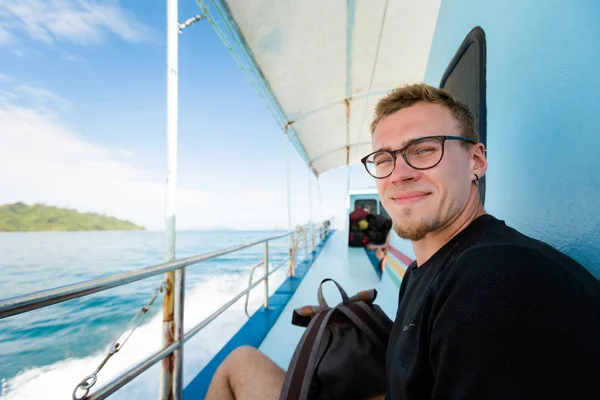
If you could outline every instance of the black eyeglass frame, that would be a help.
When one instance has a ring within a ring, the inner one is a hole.
[[[393,172],[395,170],[398,153],[402,154],[404,161],[412,168],[416,170],[425,170],[433,168],[439,164],[443,158],[444,154],[446,140],[455,140],[466,141],[476,145],[474,140],[466,137],[458,136],[449,136],[439,135],[437,136],[428,136],[415,139],[406,144],[402,149],[392,151],[386,150],[378,150],[370,153],[361,159],[361,162],[369,174],[376,179],[384,179],[390,176]],[[418,168],[413,166],[407,159],[405,150],[412,145],[428,139],[437,139],[441,141],[441,145],[442,153],[439,160],[434,165],[424,168]],[[393,161],[393,167],[388,175],[381,177],[377,177],[372,174],[367,166],[367,159],[374,154],[387,151],[392,157]]]

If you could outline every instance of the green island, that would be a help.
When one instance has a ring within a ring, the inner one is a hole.
[[[129,221],[125,221],[112,217],[91,212],[81,213],[73,209],[55,207],[37,203],[30,206],[21,202],[10,204],[0,205],[0,232],[48,231],[97,231],[120,230],[142,230],[146,229]]]

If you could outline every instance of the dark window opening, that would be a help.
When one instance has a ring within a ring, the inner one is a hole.
[[[370,199],[368,200],[356,200],[355,203],[354,210],[361,209],[367,209],[369,213],[373,214],[377,214],[377,201],[375,200]]]

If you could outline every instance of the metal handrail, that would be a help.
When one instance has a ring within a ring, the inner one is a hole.
[[[290,249],[290,256],[282,261],[278,266],[264,275],[182,336],[182,340],[177,340],[154,353],[138,364],[130,368],[112,381],[96,390],[83,398],[87,400],[103,400],[161,360],[178,350],[182,349],[184,343],[209,324],[241,298],[265,280],[265,296],[269,297],[267,283],[269,277],[289,262],[293,270],[301,235],[294,240],[294,235],[307,228],[303,228],[298,230],[205,254],[182,259],[111,276],[73,284],[25,295],[0,300],[0,319],[38,309],[69,300],[141,280],[202,262],[256,245],[265,243],[265,258],[268,263],[268,242],[290,236],[294,245]],[[320,225],[318,229],[323,239],[326,230],[324,225]],[[264,259],[253,268],[265,263]]]
[[[87,400],[102,400],[106,398],[154,365],[155,364],[181,347],[180,342],[174,342],[174,343],[165,348],[159,350],[135,366],[127,370],[123,374],[107,384],[103,386],[85,398]]]
[[[252,281],[253,275],[256,269],[259,267],[263,266],[265,262],[263,260],[253,266],[249,275],[248,288],[253,283]],[[250,317],[249,313],[248,312],[249,292],[246,294],[245,305],[244,309],[247,316]]]
[[[224,305],[187,332],[184,336],[184,343],[205,327],[217,317],[225,311],[242,297],[247,294],[253,289],[275,272],[285,265],[283,261],[280,265],[268,273],[268,275],[264,275],[241,292]]]
[[[289,232],[284,234],[235,246],[205,254],[181,259],[106,277],[82,282],[33,293],[0,300],[0,319],[45,307],[105,290],[141,280],[209,260],[269,241],[284,238],[293,234],[295,232]]]
[[[106,398],[123,386],[145,371],[153,365],[179,348],[180,344],[176,342],[166,348],[159,350],[135,366],[131,368],[124,374],[110,382],[106,385],[101,387],[96,391],[87,397],[86,400],[102,400]],[[284,266],[290,259],[286,258],[267,275],[262,276],[233,298],[194,327],[184,334],[183,342],[186,342],[203,329],[224,312],[242,297],[249,294],[249,292],[274,273]],[[262,265],[262,261],[254,266],[255,267]]]
[[[257,281],[252,283],[252,279],[254,273],[256,269],[264,264],[264,260],[254,265],[249,276],[249,280],[248,287],[250,289],[253,283],[259,283],[264,280],[264,276]],[[280,264],[271,271],[268,275],[269,276],[278,270],[286,264],[290,259],[289,257],[285,258]],[[246,294],[245,305],[245,312],[248,317],[250,317],[247,307],[248,309],[249,294],[250,290],[246,290]],[[253,285],[252,288],[256,286],[257,285]]]

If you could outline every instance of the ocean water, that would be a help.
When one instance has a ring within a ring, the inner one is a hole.
[[[24,314],[0,320],[0,399],[21,400],[42,397],[46,399],[69,399],[76,384],[95,370],[113,341],[126,329],[132,316],[149,301],[155,288],[160,285],[161,277],[156,277]],[[162,263],[165,234],[157,232],[39,232],[33,233],[0,233],[0,299]],[[264,246],[260,245],[190,267],[186,270],[186,286],[184,328],[188,330],[247,287],[250,266],[263,258]],[[247,320],[243,298],[184,345],[184,385],[188,383],[196,374]],[[161,347],[162,311],[162,297],[158,297],[140,326],[121,350],[111,358],[99,374],[96,388],[110,381],[126,368],[138,362]],[[254,240],[276,235],[278,231],[225,232],[187,231],[177,233],[177,258],[199,254]],[[156,398],[159,388],[159,369],[157,364],[115,394],[110,399],[135,399]],[[287,257],[288,241],[286,237],[270,243],[269,255],[272,266]],[[259,285],[250,295],[249,311],[254,312],[262,303],[263,287]],[[284,267],[270,277],[270,293],[285,279],[286,271]],[[255,273],[255,278],[264,274],[262,269]]]

